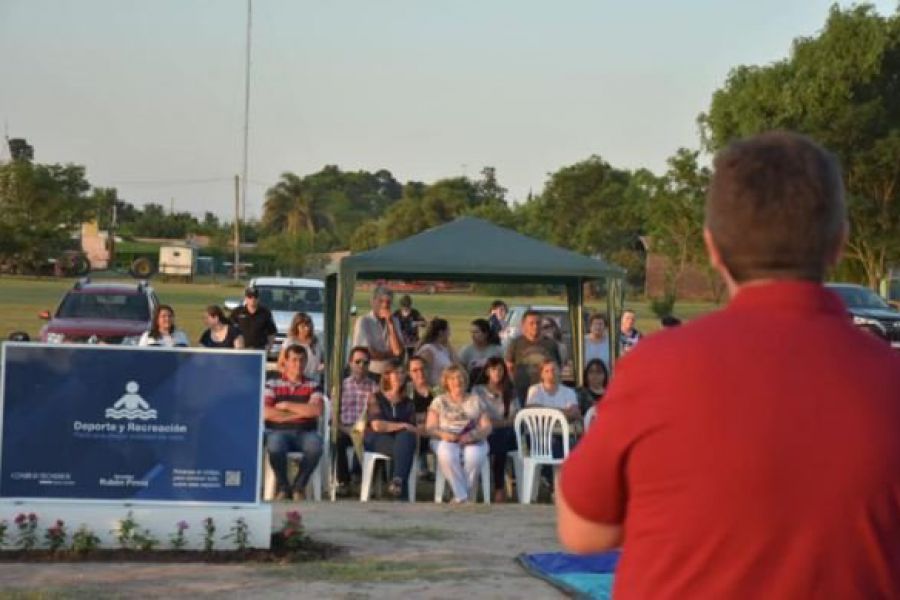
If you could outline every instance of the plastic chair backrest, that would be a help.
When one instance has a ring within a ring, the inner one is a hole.
[[[331,423],[332,404],[328,396],[323,395],[322,400],[322,413],[318,420],[318,429],[323,442],[323,446],[327,448],[330,441]]]
[[[562,435],[563,457],[569,454],[570,430],[568,422],[563,412],[555,408],[532,407],[526,407],[516,414],[514,425],[518,446],[523,455],[535,459],[554,459],[553,452],[553,445],[554,435]],[[523,424],[528,438],[528,444],[524,443],[522,436]],[[529,449],[527,454],[522,450],[527,447]]]

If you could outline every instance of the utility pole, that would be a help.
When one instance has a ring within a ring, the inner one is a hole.
[[[246,221],[246,202],[248,179],[248,149],[249,127],[250,85],[251,45],[252,5],[252,0],[247,0],[247,21],[246,42],[245,65],[245,92],[244,115],[243,146],[243,169],[242,174],[243,182],[241,198],[242,206],[242,218]]]
[[[235,183],[235,206],[234,229],[234,265],[233,263],[234,279],[237,282],[240,278],[240,192],[241,188],[239,175],[235,175],[234,181]]]

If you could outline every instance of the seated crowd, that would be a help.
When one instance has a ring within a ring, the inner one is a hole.
[[[513,420],[522,408],[543,407],[561,410],[575,432],[582,432],[582,419],[602,398],[609,379],[609,341],[606,318],[599,314],[590,315],[585,343],[584,386],[576,390],[563,383],[563,371],[571,372],[571,359],[558,322],[551,316],[530,310],[523,314],[517,335],[508,334],[506,304],[499,300],[492,303],[488,317],[471,321],[471,343],[458,352],[452,347],[449,322],[439,317],[426,321],[407,295],[400,300],[400,309],[392,311],[393,293],[379,286],[372,295],[372,310],[357,319],[342,385],[334,459],[336,496],[350,496],[352,483],[361,477],[360,458],[365,451],[389,456],[388,494],[399,499],[408,497],[410,472],[434,480],[428,464],[429,452],[441,478],[449,484],[455,503],[474,501],[473,491],[482,462],[490,460],[492,489],[483,491],[497,502],[507,501],[506,480],[507,457],[518,449]],[[277,360],[279,376],[266,382],[264,397],[265,446],[275,481],[275,499],[300,500],[322,455],[324,447],[318,424],[323,410],[324,351],[308,313],[295,314]],[[207,327],[199,341],[202,346],[217,348],[265,348],[276,331],[269,311],[260,305],[254,289],[247,288],[244,305],[227,318],[219,306],[207,307],[204,317]],[[141,339],[140,345],[188,346],[187,336],[175,326],[173,308],[160,304],[154,315],[151,328]],[[640,340],[633,311],[623,312],[620,353],[627,351]],[[297,475],[290,480],[288,454],[302,452]],[[562,458],[562,443],[557,434],[553,454]]]

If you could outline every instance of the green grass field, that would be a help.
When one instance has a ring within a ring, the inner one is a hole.
[[[35,338],[44,322],[37,317],[41,310],[55,310],[63,293],[73,285],[74,279],[56,278],[34,278],[5,276],[0,278],[0,335],[4,338],[12,331],[23,330]],[[204,307],[210,304],[222,304],[226,299],[241,297],[242,287],[231,282],[205,283],[178,283],[155,281],[152,284],[162,302],[174,306],[177,326],[185,330],[191,340],[197,340],[204,329],[202,318]],[[414,306],[428,318],[440,315],[451,323],[452,343],[458,349],[469,343],[468,329],[470,320],[487,314],[492,297],[473,294],[449,294],[412,295]],[[638,312],[638,328],[646,334],[659,328],[658,320],[654,317],[646,302],[636,301],[625,303]],[[675,305],[675,313],[685,321],[716,308],[712,303],[684,303]],[[511,306],[518,304],[565,304],[565,297],[538,296],[534,297],[508,297],[503,299]],[[369,310],[369,292],[357,291],[356,303],[361,313]],[[605,300],[588,301],[587,307],[605,310]]]

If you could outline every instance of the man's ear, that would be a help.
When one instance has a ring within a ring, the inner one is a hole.
[[[736,293],[738,286],[734,280],[724,262],[710,230],[704,225],[703,232],[704,242],[711,266],[719,273],[723,280],[730,296],[732,296]]]
[[[722,260],[721,255],[716,245],[711,232],[708,227],[704,226],[703,233],[704,244],[707,252],[710,264],[715,270],[720,271],[724,268],[724,264]]]

